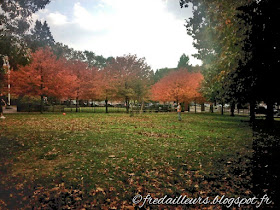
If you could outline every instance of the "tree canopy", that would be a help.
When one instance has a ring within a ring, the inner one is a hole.
[[[0,56],[8,56],[10,61],[10,65],[15,69],[17,68],[17,65],[24,65],[28,63],[29,59],[29,51],[26,46],[26,42],[24,38],[26,34],[30,28],[32,21],[30,18],[31,15],[40,9],[43,9],[51,0],[39,0],[35,1],[27,0],[24,1],[20,0],[4,0],[0,2],[0,10],[4,11],[0,15]],[[2,59],[0,59],[0,65],[3,65]]]
[[[189,56],[184,55],[186,54],[181,54],[183,55],[181,56],[177,66],[178,69],[183,68],[189,68],[190,67],[189,60]]]
[[[203,73],[205,79],[203,85],[203,93],[209,100],[223,103],[228,102],[232,103],[237,102],[251,102],[253,111],[253,104],[257,101],[264,101],[267,103],[276,103],[278,94],[275,84],[276,82],[271,75],[278,75],[277,70],[279,61],[278,54],[279,49],[277,37],[279,36],[279,30],[276,26],[279,19],[279,2],[266,0],[250,0],[233,1],[217,0],[212,1],[204,0],[180,0],[181,7],[186,7],[192,4],[193,10],[193,17],[188,20],[186,25],[188,32],[194,39],[194,46],[199,50],[195,56],[203,61]]]
[[[156,101],[166,102],[170,102],[174,101],[179,102],[186,102],[188,103],[192,101],[203,101],[203,98],[199,90],[203,77],[201,73],[197,72],[188,72],[187,69],[180,69],[179,71],[175,71],[171,72],[154,85],[153,86],[151,91],[152,93],[152,99]]]

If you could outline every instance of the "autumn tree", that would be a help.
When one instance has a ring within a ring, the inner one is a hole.
[[[108,113],[108,104],[109,100],[112,100],[117,99],[115,100],[123,99],[118,96],[117,95],[117,89],[116,84],[118,84],[118,79],[119,79],[115,70],[115,68],[112,68],[112,63],[110,63],[107,61],[108,62],[105,67],[105,68],[100,71],[98,77],[99,75],[98,83],[100,92],[99,93],[99,100],[104,100],[105,102],[105,112]]]
[[[41,96],[41,112],[43,112],[43,103],[44,97],[48,96],[55,97],[60,99],[72,97],[73,95],[72,85],[76,83],[75,82],[76,77],[70,74],[67,70],[63,61],[61,60],[57,60],[56,56],[55,56],[49,48],[41,49],[32,54],[32,60],[30,64],[25,66],[20,66],[18,71],[13,71],[11,76],[12,80],[11,82],[12,86],[12,93],[16,95]]]
[[[199,102],[203,100],[203,98],[200,92],[199,91],[200,85],[203,79],[203,78],[202,74],[197,72],[193,73],[188,72],[186,69],[179,69],[181,70],[172,72],[163,78],[153,86],[151,91],[152,93],[152,99],[156,101],[167,102],[176,101],[177,103],[181,102],[185,102],[188,103],[192,101]]]
[[[115,97],[124,99],[126,105],[127,113],[129,110],[129,106],[130,100],[136,100],[140,103],[144,103],[145,98],[148,93],[147,88],[151,83],[152,75],[152,71],[150,67],[146,63],[144,58],[139,58],[135,55],[125,55],[127,56],[117,57],[114,59],[107,65],[106,70],[109,77],[112,81],[113,86],[115,89]]]
[[[78,110],[78,104],[80,99],[86,100],[99,98],[100,91],[99,90],[99,81],[100,79],[99,74],[100,74],[96,68],[92,67],[90,68],[87,63],[77,60],[68,60],[70,61],[65,60],[65,67],[67,70],[67,72],[74,76],[75,79],[71,86],[72,91],[74,97],[76,101],[76,113]]]

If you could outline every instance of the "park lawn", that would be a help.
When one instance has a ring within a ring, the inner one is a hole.
[[[127,114],[69,113],[64,116],[60,113],[48,114],[13,114],[7,115],[5,120],[0,120],[0,165],[1,181],[0,208],[40,206],[41,207],[78,208],[85,207],[89,208],[110,206],[111,208],[132,207],[132,198],[137,194],[145,195],[150,194],[155,197],[186,195],[191,198],[208,197],[213,198],[217,195],[231,197],[251,197],[251,184],[250,159],[252,155],[252,132],[246,117],[232,117],[213,114],[182,114],[183,120],[179,122],[175,113],[156,113],[131,116]]]
[[[106,107],[79,107],[78,110],[78,112],[82,112],[97,113],[105,113],[106,111]],[[122,107],[108,107],[108,112],[111,113],[124,113],[126,112],[126,108]],[[75,107],[69,108],[65,107],[67,108],[64,108],[64,112],[76,112],[76,108]]]

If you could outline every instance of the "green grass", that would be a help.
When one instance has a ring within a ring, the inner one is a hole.
[[[166,194],[170,196],[186,195],[190,197],[212,197],[225,194],[229,197],[250,196],[250,158],[252,154],[252,132],[245,117],[232,117],[213,114],[182,114],[183,120],[178,122],[176,113],[136,114],[132,117],[126,114],[98,114],[84,113],[48,114],[21,114],[7,115],[5,120],[0,120],[0,163],[1,181],[0,186],[4,193],[0,194],[0,207],[11,206],[22,207],[39,206],[44,207],[53,205],[81,207],[84,205],[120,207],[132,205],[132,198],[138,193],[144,195],[149,193],[155,197],[160,197]]]
[[[104,113],[106,112],[106,108],[104,107],[79,107],[78,110],[78,112],[85,112],[100,113]],[[120,107],[108,107],[108,112],[111,113],[122,113],[126,112],[126,108]],[[70,108],[64,108],[64,111],[67,112],[76,112],[76,108],[74,107]]]

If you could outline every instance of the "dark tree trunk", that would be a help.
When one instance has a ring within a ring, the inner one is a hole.
[[[78,105],[79,101],[78,100],[78,96],[76,99],[76,112],[78,112]]]
[[[256,105],[255,101],[251,100],[253,101],[250,101],[250,121],[253,122],[255,121],[255,105],[256,107],[255,103]]]
[[[40,68],[41,78],[41,82],[40,86],[41,92],[41,104],[40,111],[42,115],[43,113],[43,107],[44,103],[43,99],[44,101],[43,91],[44,85],[43,72],[42,68]]]
[[[41,95],[41,100],[40,109],[40,113],[43,114],[44,102],[44,97],[45,96]]]
[[[232,101],[231,106],[230,108],[231,112],[230,116],[236,116],[234,114],[235,106],[235,102],[233,102]]]
[[[133,104],[131,104],[130,115],[131,117],[134,116],[133,106],[135,105],[135,100]]]
[[[197,109],[196,103],[197,102],[194,103],[195,108],[195,112],[196,114],[197,110],[196,107]]]
[[[108,113],[108,99],[106,97],[105,101],[105,105],[106,113]]]
[[[213,104],[210,104],[210,113],[213,113],[214,111],[214,109]]]
[[[221,108],[221,115],[225,114],[224,113],[224,103],[220,104],[222,105]]]
[[[141,107],[139,113],[142,114],[143,113],[144,105],[144,99],[141,103]]]
[[[125,98],[126,104],[126,113],[129,113],[129,98],[127,97]]]
[[[205,110],[205,106],[203,102],[201,105],[201,112],[204,112]]]
[[[269,101],[268,103],[267,101],[267,108],[266,119],[269,125],[272,125],[274,120],[273,113],[273,102]]]

